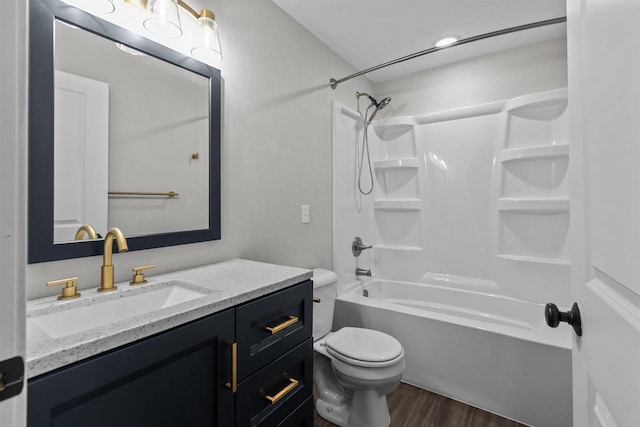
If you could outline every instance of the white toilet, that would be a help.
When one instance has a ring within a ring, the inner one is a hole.
[[[314,380],[318,393],[316,409],[322,417],[340,426],[357,427],[387,427],[390,421],[386,395],[395,389],[400,382],[405,365],[403,348],[396,339],[382,332],[367,329],[346,327],[331,333],[335,300],[337,289],[337,275],[331,271],[320,269],[313,269],[314,294],[313,327],[314,351]]]

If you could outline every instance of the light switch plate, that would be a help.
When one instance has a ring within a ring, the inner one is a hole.
[[[302,205],[301,208],[301,220],[303,224],[306,224],[310,222],[310,210],[309,205]]]

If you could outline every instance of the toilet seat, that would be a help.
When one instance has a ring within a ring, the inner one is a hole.
[[[399,362],[403,358],[404,352],[400,343],[394,338],[382,332],[378,331],[360,328],[345,327],[327,337],[325,344],[325,348],[330,355],[343,362],[355,366],[375,368],[380,368],[390,366]]]

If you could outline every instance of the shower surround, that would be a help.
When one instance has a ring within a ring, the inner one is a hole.
[[[415,116],[376,120],[368,130],[375,184],[372,195],[363,196],[358,193],[355,163],[361,149],[363,123],[357,112],[335,102],[333,107],[334,267],[339,276],[339,297],[336,306],[335,327],[351,325],[383,330],[400,340],[408,354],[404,380],[531,425],[571,425],[571,346],[569,328],[553,330],[544,327],[543,305],[551,300],[570,306],[569,219],[567,89],[558,89],[490,103]],[[351,241],[357,236],[374,247],[355,258],[351,253]],[[373,270],[374,282],[353,275],[357,267]],[[362,290],[377,283],[370,293],[369,299],[362,297]],[[557,360],[548,370],[537,361]],[[474,357],[460,359],[461,352]],[[407,297],[406,288],[415,290]]]

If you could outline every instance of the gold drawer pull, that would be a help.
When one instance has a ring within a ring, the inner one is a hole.
[[[226,383],[225,386],[231,389],[232,393],[236,393],[237,389],[237,343],[236,342],[232,343],[229,343],[231,347],[231,364],[232,362],[231,371],[231,381]]]
[[[298,384],[298,380],[297,380],[293,378],[289,378],[290,384],[288,385],[279,392],[274,396],[265,396],[266,399],[270,401],[272,405],[275,404],[281,399],[294,389]]]
[[[272,327],[266,327],[265,329],[271,332],[271,334],[275,334],[288,327],[298,322],[298,317],[294,316],[289,316],[289,320],[286,321],[276,326]]]

